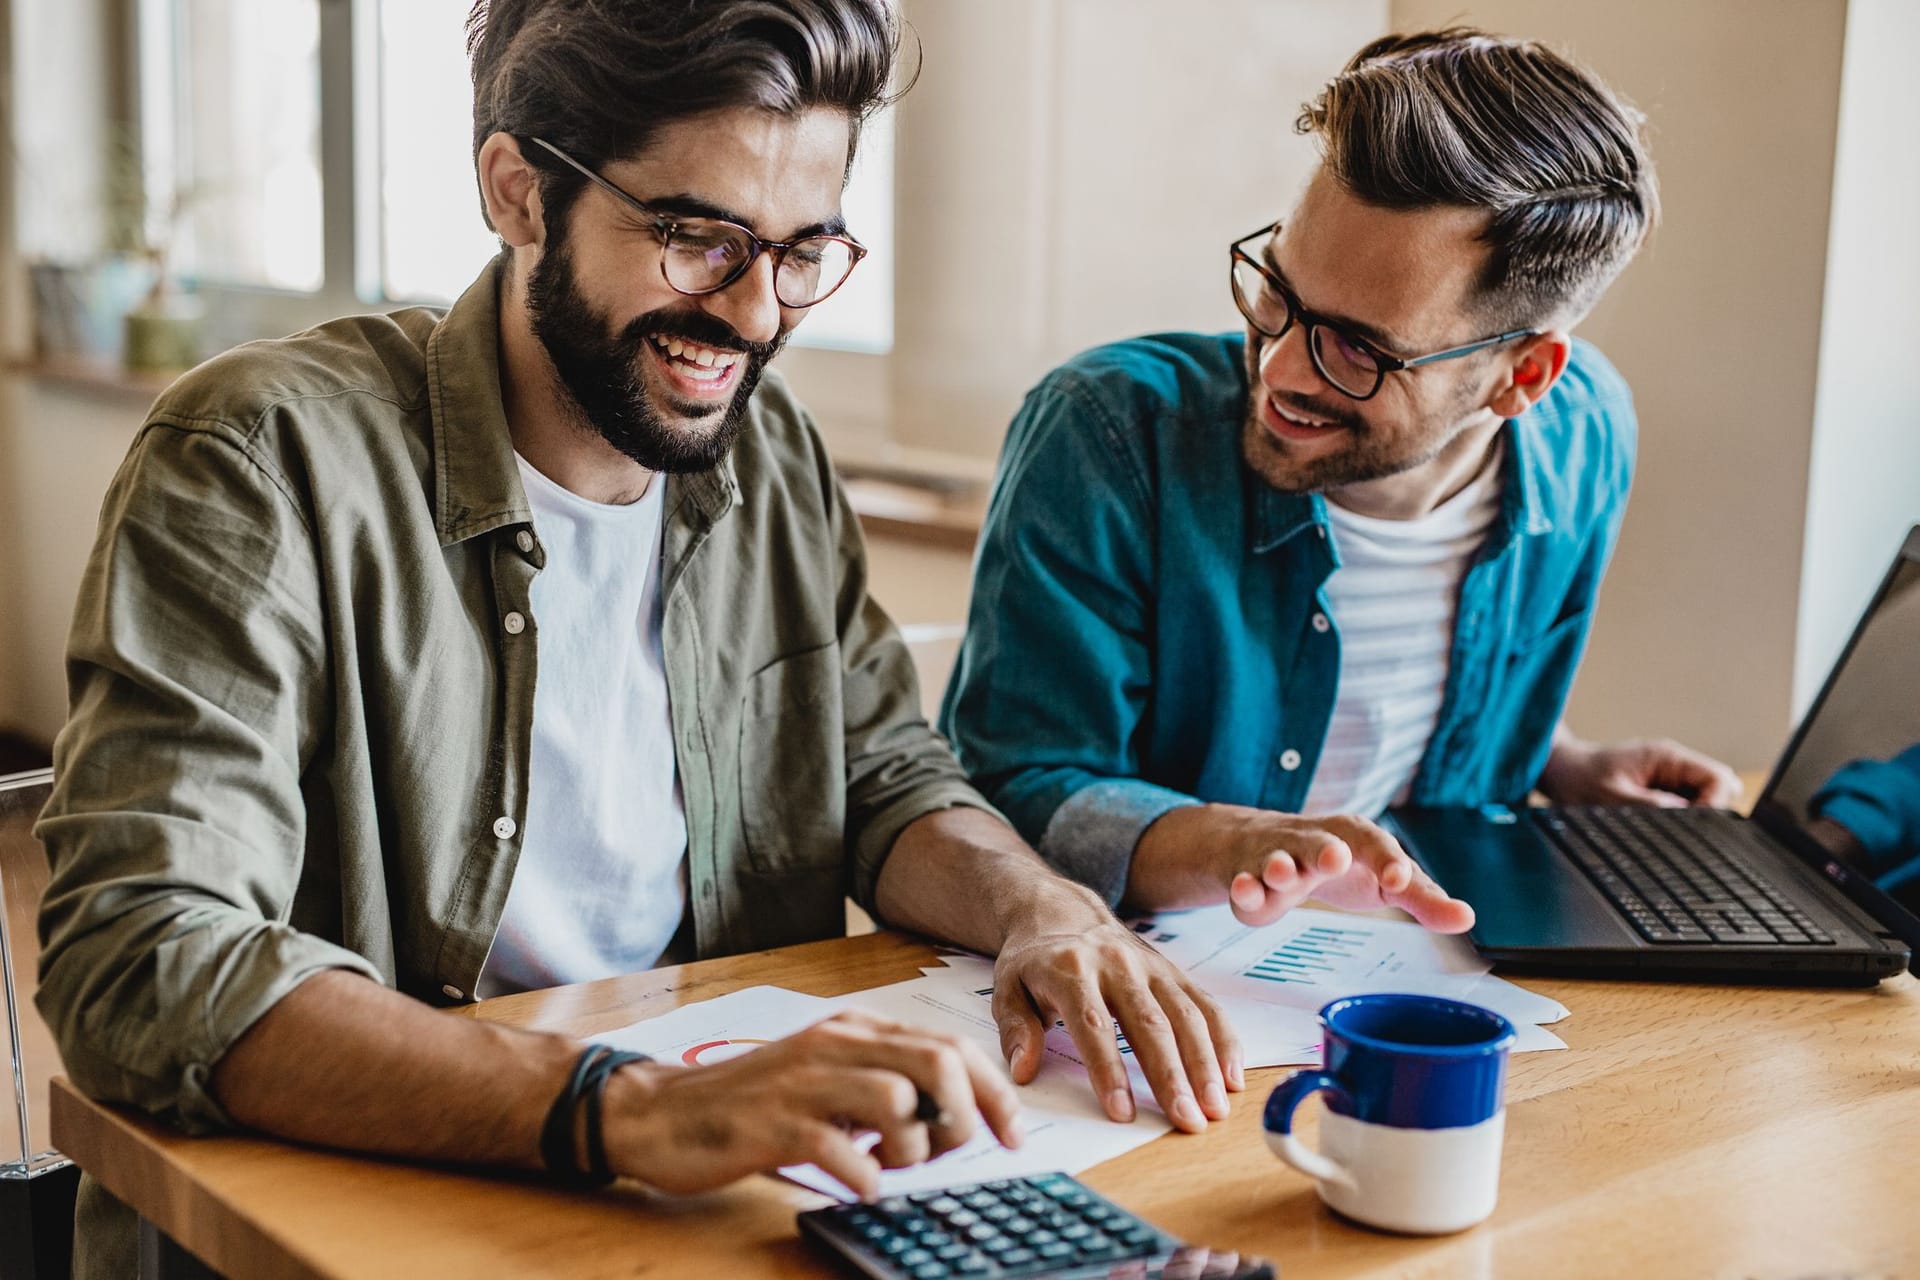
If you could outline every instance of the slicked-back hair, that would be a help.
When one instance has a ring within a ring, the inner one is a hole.
[[[1502,326],[1570,321],[1585,313],[1632,258],[1658,217],[1654,171],[1643,141],[1644,116],[1590,72],[1536,42],[1492,36],[1469,27],[1379,38],[1362,49],[1301,113],[1296,128],[1319,139],[1326,171],[1352,195],[1374,206],[1406,210],[1446,206],[1485,209],[1490,216],[1481,238],[1490,250],[1473,306]]]
[[[863,120],[893,99],[889,86],[900,41],[899,26],[886,0],[475,0],[467,22],[467,45],[474,91],[474,156],[493,133],[504,132],[522,140],[522,156],[538,170],[546,217],[561,220],[585,184],[584,178],[526,138],[541,137],[592,169],[641,152],[660,127],[715,110],[748,107],[790,115],[818,106],[845,111],[850,121],[849,167]]]

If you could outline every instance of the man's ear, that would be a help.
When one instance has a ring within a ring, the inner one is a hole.
[[[504,132],[496,132],[485,140],[476,159],[476,172],[488,215],[498,235],[509,247],[518,248],[543,243],[544,229],[536,170],[524,159],[516,140]]]
[[[1565,370],[1571,351],[1571,337],[1565,330],[1552,329],[1520,341],[1516,349],[1504,354],[1503,372],[1488,401],[1488,407],[1502,419],[1515,418],[1543,397]]]

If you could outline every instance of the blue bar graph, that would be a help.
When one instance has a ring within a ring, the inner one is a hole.
[[[1274,982],[1315,986],[1341,970],[1341,963],[1360,953],[1372,935],[1368,931],[1313,925],[1247,968],[1246,976]]]

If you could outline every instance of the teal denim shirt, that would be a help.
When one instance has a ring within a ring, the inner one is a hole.
[[[1338,562],[1321,496],[1276,492],[1244,466],[1238,442],[1247,404],[1243,335],[1162,334],[1105,346],[1075,357],[1032,390],[1010,428],[979,547],[968,627],[942,710],[942,725],[977,786],[1055,866],[1119,902],[1139,835],[1170,808],[1221,801],[1293,812],[1303,803],[1327,730],[1340,672],[1340,631],[1322,588]],[[1566,372],[1539,404],[1506,425],[1502,508],[1462,586],[1444,704],[1411,788],[1414,804],[1469,805],[1523,801],[1543,767],[1588,634],[1597,591],[1626,507],[1637,428],[1627,385],[1595,348],[1578,341]]]

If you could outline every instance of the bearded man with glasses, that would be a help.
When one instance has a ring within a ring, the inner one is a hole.
[[[848,892],[885,921],[998,955],[993,1011],[1014,1081],[1031,1080],[1055,1020],[1071,1027],[1107,1115],[1129,1121],[1135,1109],[1116,1024],[1175,1125],[1203,1130],[1243,1083],[1236,1043],[1212,1002],[1122,926],[1099,897],[1051,869],[987,806],[924,718],[908,651],[867,588],[862,537],[808,414],[767,367],[795,326],[846,279],[864,252],[842,223],[839,201],[863,119],[887,99],[899,34],[886,0],[481,0],[470,19],[478,194],[503,251],[450,310],[353,317],[219,356],[160,396],[110,491],[70,642],[73,702],[40,832],[53,862],[38,999],[78,1086],[195,1131],[242,1125],[312,1143],[433,1160],[542,1168],[568,1186],[627,1177],[686,1193],[792,1163],[815,1163],[867,1194],[883,1168],[926,1161],[982,1130],[1018,1143],[1017,1098],[1003,1067],[958,1038],[848,1015],[729,1062],[693,1067],[602,1059],[563,1037],[440,1014],[432,1007],[842,934]],[[82,1181],[78,1274],[132,1271],[132,1218]]]
[[[1011,427],[977,559],[973,606],[941,721],[977,784],[1051,862],[1121,905],[1162,909],[1227,901],[1247,924],[1267,923],[1309,896],[1346,907],[1399,906],[1436,931],[1470,928],[1473,910],[1432,882],[1376,820],[1394,802],[1444,806],[1521,803],[1536,787],[1561,803],[1731,804],[1740,785],[1728,767],[1669,741],[1589,744],[1560,719],[1627,499],[1637,429],[1627,386],[1599,352],[1570,333],[1640,246],[1656,216],[1656,188],[1637,113],[1591,74],[1537,44],[1455,29],[1383,38],[1362,49],[1299,118],[1323,159],[1290,216],[1231,243],[1224,266],[1245,333],[1161,335],[1094,349],[1055,371],[1030,394]]]

